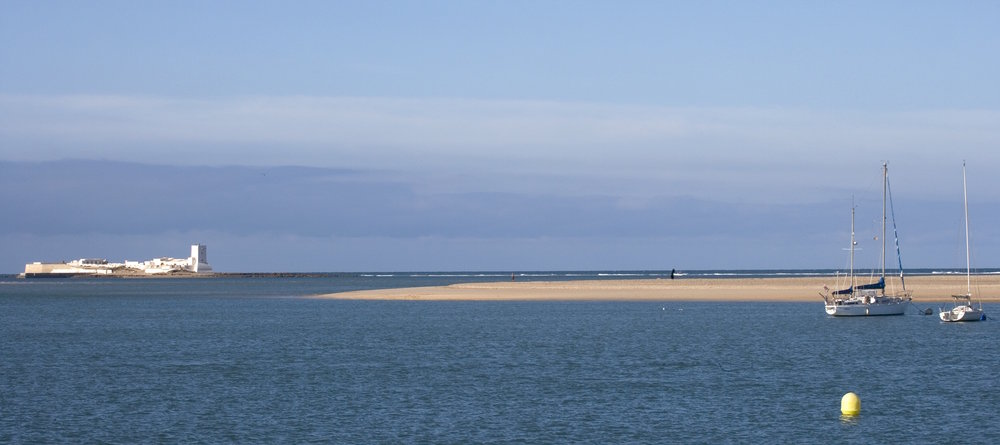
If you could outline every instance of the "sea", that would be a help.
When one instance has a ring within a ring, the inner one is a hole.
[[[386,273],[248,274],[210,278],[132,279],[97,278],[33,279],[0,276],[0,443],[426,443],[430,444],[863,443],[1000,443],[1000,324],[993,317],[984,322],[947,324],[914,308],[901,317],[835,318],[825,315],[819,295],[814,302],[500,302],[351,301],[310,298],[316,294],[352,290],[511,280],[511,272],[398,272]],[[515,272],[516,280],[667,278],[671,271],[586,271],[582,272]],[[701,277],[827,276],[837,271],[678,271],[677,279]],[[840,415],[840,400],[849,391],[859,395],[862,412],[853,418]],[[986,313],[1000,317],[1000,304],[985,304]],[[919,273],[961,273],[953,270],[927,270]]]

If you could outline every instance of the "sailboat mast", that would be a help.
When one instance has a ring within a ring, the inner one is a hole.
[[[886,221],[887,217],[886,210],[887,186],[887,162],[883,162],[883,196],[882,219],[882,228],[881,239],[882,243],[881,264],[882,271],[881,275],[883,282],[887,273],[885,273],[886,267]],[[884,293],[884,287],[883,289],[883,295]]]
[[[852,293],[855,285],[854,264],[854,255],[856,242],[855,239],[855,207],[853,197],[852,197],[851,220],[851,234],[850,257],[850,280]]]
[[[967,295],[971,295],[971,269],[970,254],[969,231],[969,221],[968,208],[967,195],[966,172],[966,168],[965,161],[963,161],[963,191],[964,205],[965,227],[967,269]]]

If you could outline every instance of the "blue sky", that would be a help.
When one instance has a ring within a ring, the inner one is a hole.
[[[906,267],[961,266],[961,162],[968,159],[974,252],[979,267],[1000,266],[1000,182],[994,173],[1000,166],[1000,30],[1000,4],[988,2],[35,2],[6,1],[0,23],[0,196],[20,207],[0,225],[0,272],[19,272],[25,262],[101,255],[113,259],[187,255],[187,243],[208,243],[213,265],[221,271],[342,271],[844,267],[852,194],[859,204],[859,236],[868,237],[879,212],[880,163],[888,159]]]

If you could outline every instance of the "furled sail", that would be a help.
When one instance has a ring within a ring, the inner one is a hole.
[[[857,286],[857,290],[885,289],[885,280],[882,276],[878,282],[864,285]]]
[[[851,287],[846,289],[835,291],[834,290],[833,295],[849,295],[853,293],[853,287]]]

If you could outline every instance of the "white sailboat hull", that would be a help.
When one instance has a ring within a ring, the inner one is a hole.
[[[851,301],[829,303],[825,305],[825,309],[826,313],[832,316],[842,316],[846,317],[855,316],[876,316],[903,315],[911,300],[905,298],[887,297],[880,297],[877,301],[868,303]]]
[[[945,322],[955,322],[978,321],[984,319],[984,312],[981,310],[973,308],[969,306],[959,306],[947,311],[941,311],[939,314],[940,319]]]

